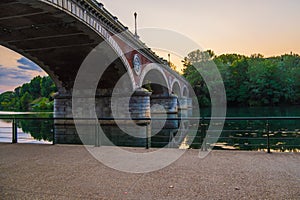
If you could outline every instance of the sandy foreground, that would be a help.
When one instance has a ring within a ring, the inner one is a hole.
[[[0,144],[0,199],[147,199],[255,199],[300,199],[300,153],[276,153],[268,154],[263,152],[227,151],[213,151],[203,159],[198,158],[199,150],[188,150],[179,160],[160,170],[143,174],[137,174],[121,172],[107,167],[94,158],[83,146],[44,145],[22,144]],[[130,148],[130,151],[146,151],[148,150]]]

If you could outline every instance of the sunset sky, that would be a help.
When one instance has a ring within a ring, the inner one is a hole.
[[[188,0],[184,1],[176,0],[154,0],[150,1],[146,0],[128,0],[124,1],[116,0],[101,0],[105,8],[118,18],[118,19],[134,33],[134,22],[133,13],[138,12],[138,28],[152,28],[167,29],[181,34],[193,40],[197,43],[204,49],[211,49],[218,55],[225,53],[238,53],[248,55],[256,53],[261,53],[267,57],[291,52],[300,54],[300,28],[299,24],[300,18],[300,0],[250,0]],[[22,83],[27,82],[35,75],[45,75],[39,68],[22,57],[0,46],[0,93],[7,90],[11,90]],[[190,51],[195,50],[191,48],[175,59],[175,55],[171,55],[171,60],[176,63]],[[140,34],[141,41],[142,39],[150,48],[154,38],[147,38]],[[168,50],[172,51],[171,46],[164,51],[159,54],[167,59]],[[186,49],[183,45],[181,49]]]

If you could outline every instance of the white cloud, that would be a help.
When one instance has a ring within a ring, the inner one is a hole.
[[[10,91],[26,82],[28,82],[34,77],[39,75],[40,76],[45,76],[46,74],[45,72],[34,63],[27,59],[21,55],[8,49],[4,47],[0,46],[0,93],[10,90]]]

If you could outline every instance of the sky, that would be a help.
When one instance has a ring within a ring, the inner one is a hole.
[[[266,57],[285,54],[291,52],[300,54],[300,28],[299,24],[300,18],[300,0],[188,0],[151,0],[128,0],[124,1],[116,0],[100,0],[104,5],[104,7],[114,15],[126,26],[134,33],[134,20],[133,13],[138,12],[138,28],[154,28],[173,31],[193,40],[203,49],[211,49],[218,55],[226,53],[237,53],[247,55],[258,53],[262,54]],[[0,46],[0,93],[7,90],[11,90],[22,83],[27,82],[36,75],[45,75],[45,73],[34,64],[29,62],[20,55],[6,49]],[[171,53],[171,61],[178,65],[181,59],[194,49],[189,49],[178,40],[172,41],[177,44],[184,50],[180,55]],[[166,59],[169,52],[175,52],[172,45],[161,48],[151,48]],[[158,40],[157,37],[147,37],[147,35],[143,35],[143,31],[139,31],[140,39],[150,47],[155,44],[153,40]]]
[[[30,82],[30,81],[33,77],[38,76],[38,75],[43,76],[47,75],[39,66],[22,56],[4,47],[0,46],[0,93],[7,91],[11,91],[18,86],[22,85],[23,83]]]

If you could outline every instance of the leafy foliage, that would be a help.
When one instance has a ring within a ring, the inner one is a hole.
[[[37,76],[30,81],[30,83],[26,83],[19,87],[15,88],[14,92],[11,91],[0,94],[0,110],[7,111],[53,111],[53,94],[57,91],[56,87],[54,83],[50,77],[43,77]]]
[[[200,105],[205,106],[209,105],[210,98],[206,83],[207,83],[199,73],[197,69],[203,74],[213,77],[213,71],[204,66],[209,65],[213,62],[217,67],[222,76],[226,91],[227,101],[228,105],[237,106],[262,106],[292,104],[300,104],[300,56],[296,54],[287,54],[275,57],[265,58],[260,54],[256,54],[249,57],[237,54],[224,54],[217,57],[211,50],[205,51],[196,50],[188,54],[188,55],[183,62],[184,67],[183,74],[193,87],[199,101]],[[207,86],[215,84],[212,80]]]

